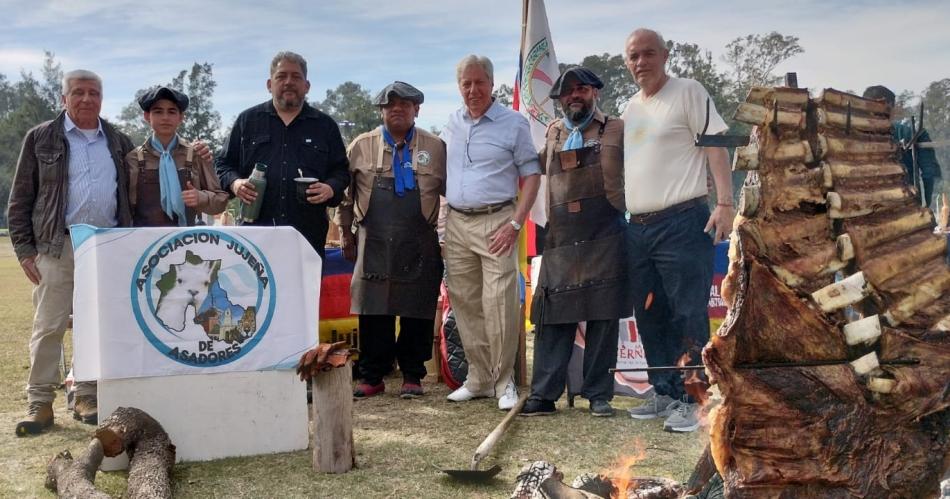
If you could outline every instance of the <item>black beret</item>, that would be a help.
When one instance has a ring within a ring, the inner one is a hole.
[[[391,94],[406,100],[412,101],[416,104],[421,104],[424,100],[424,94],[413,86],[407,83],[399,81],[394,82],[384,87],[374,99],[373,104],[377,106],[384,106],[388,104]]]
[[[562,85],[569,75],[575,77],[580,84],[589,85],[597,89],[601,89],[604,85],[600,78],[592,71],[582,66],[575,66],[563,72],[554,83],[549,94],[549,98],[556,99],[560,97]]]
[[[140,97],[138,102],[143,111],[148,111],[158,100],[165,99],[169,100],[174,103],[178,107],[180,112],[184,112],[187,109],[189,102],[188,96],[174,89],[164,86],[160,86],[150,90]]]

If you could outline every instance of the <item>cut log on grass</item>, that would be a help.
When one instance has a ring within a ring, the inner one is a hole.
[[[45,484],[48,489],[57,493],[58,498],[109,499],[109,495],[97,490],[94,485],[95,476],[103,458],[103,450],[101,442],[97,439],[92,439],[83,453],[78,459],[74,459],[68,451],[63,451],[49,461],[47,468],[47,476]]]
[[[105,456],[114,457],[125,451],[129,457],[129,470],[126,497],[135,498],[172,498],[171,472],[175,461],[175,448],[161,424],[142,410],[135,408],[118,407],[112,414],[96,431],[96,437],[101,443]]]
[[[312,442],[314,471],[329,473],[344,473],[355,467],[355,455],[352,425],[353,416],[352,381],[352,363],[348,360],[343,367],[330,369],[314,375],[311,380],[313,399],[312,407],[313,415],[313,425]]]

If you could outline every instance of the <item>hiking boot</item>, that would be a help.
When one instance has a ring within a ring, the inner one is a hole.
[[[664,431],[671,432],[692,432],[699,428],[700,424],[699,417],[700,404],[692,403],[680,402],[673,408],[671,413],[664,423]]]
[[[17,436],[20,437],[38,434],[53,425],[54,418],[52,406],[52,402],[33,401],[29,403],[26,418],[17,423],[15,430]]]
[[[614,410],[608,401],[604,400],[595,400],[590,402],[589,406],[590,414],[595,417],[614,417]]]
[[[556,413],[555,401],[551,401],[533,398],[529,398],[526,402],[519,414],[521,416],[527,416],[525,417],[552,415]]]
[[[409,399],[416,398],[420,397],[424,395],[424,391],[419,381],[409,380],[404,380],[401,389],[400,394],[400,398],[405,399]]]
[[[513,381],[510,381],[506,384],[504,392],[498,399],[498,408],[501,410],[509,410],[513,408],[518,401],[518,395],[516,386]]]
[[[665,395],[658,395],[654,394],[653,398],[644,402],[642,405],[628,409],[630,417],[643,420],[652,419],[659,417],[669,417],[673,408],[673,404],[678,404],[677,400]]]
[[[377,384],[359,383],[356,387],[353,393],[353,397],[359,399],[371,397],[385,392],[385,386],[382,381]]]
[[[75,402],[73,412],[73,418],[85,424],[96,425],[98,422],[98,406],[97,397],[94,395],[88,395],[86,396],[77,396]]]

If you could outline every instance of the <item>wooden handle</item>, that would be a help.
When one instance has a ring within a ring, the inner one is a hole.
[[[513,420],[522,409],[528,397],[528,390],[524,390],[514,407],[511,408],[504,418],[495,428],[482,442],[476,450],[473,456],[470,470],[476,470],[479,463],[493,448],[510,425]]]

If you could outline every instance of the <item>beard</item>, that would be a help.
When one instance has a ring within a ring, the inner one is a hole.
[[[295,92],[292,96],[286,93],[282,92],[277,98],[277,103],[279,108],[284,109],[291,109],[301,107],[303,102],[303,98],[300,94]]]
[[[568,106],[564,111],[565,116],[573,123],[579,123],[589,116],[592,112],[593,107],[592,103],[580,102],[581,106],[577,107],[572,104]]]

